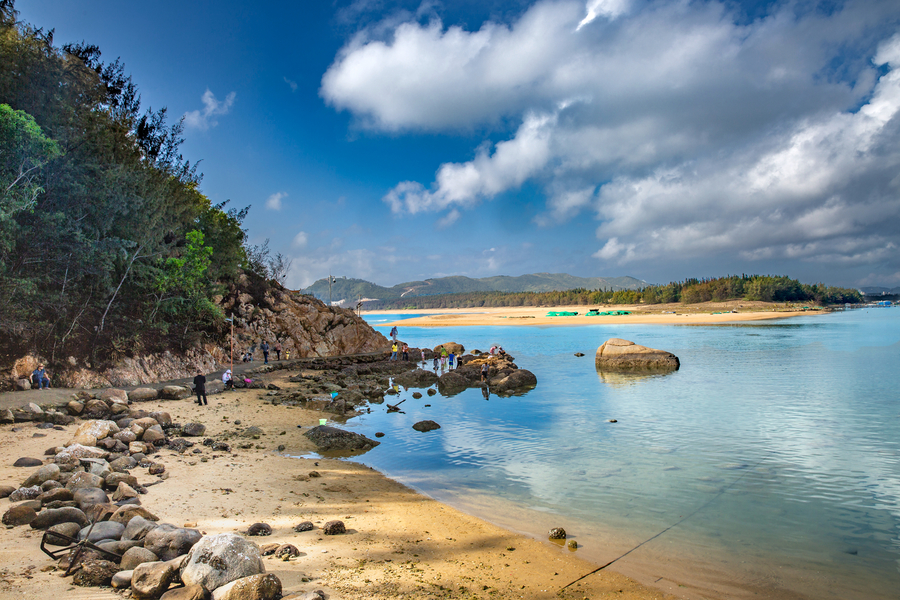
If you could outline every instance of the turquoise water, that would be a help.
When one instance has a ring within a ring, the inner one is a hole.
[[[537,388],[521,397],[485,399],[478,388],[448,398],[440,395],[414,400],[410,389],[401,392],[405,414],[387,414],[381,406],[347,424],[370,437],[384,431],[381,446],[357,459],[442,501],[510,528],[543,538],[550,526],[563,526],[579,543],[579,555],[600,564],[619,558],[611,568],[686,597],[897,598],[900,580],[900,309],[872,309],[768,322],[721,326],[597,325],[593,326],[400,328],[400,339],[414,346],[433,346],[451,340],[481,351],[498,342],[539,379]],[[641,378],[600,376],[592,364],[596,348],[612,336],[671,351],[680,356],[682,369],[669,375]],[[442,429],[424,434],[410,429],[412,424],[425,418],[440,422]],[[386,316],[369,317],[386,335]]]

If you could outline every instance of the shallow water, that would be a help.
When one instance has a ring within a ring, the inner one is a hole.
[[[348,422],[348,426],[371,437],[377,430],[387,433],[379,447],[357,459],[432,496],[504,526],[543,538],[550,526],[563,526],[579,542],[579,555],[602,564],[622,556],[612,568],[690,597],[895,598],[900,587],[900,393],[900,309],[871,309],[769,322],[721,326],[598,325],[594,326],[400,328],[400,339],[415,347],[455,341],[481,351],[498,342],[539,379],[538,387],[522,397],[485,399],[478,388],[447,398],[439,395],[412,400],[412,390],[402,391],[404,414],[387,414],[382,406]],[[681,358],[682,369],[669,375],[637,378],[598,374],[592,361],[597,346],[614,336],[674,352]],[[410,427],[421,419],[435,419],[443,428],[423,435]],[[376,315],[370,322],[386,334],[385,315]]]

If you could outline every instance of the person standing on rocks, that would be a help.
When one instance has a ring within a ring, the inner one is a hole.
[[[425,350],[424,347],[421,351],[422,367],[424,368],[426,365],[426,357]]]
[[[205,388],[206,378],[199,370],[193,381],[195,388],[195,392],[197,396],[197,405],[208,405],[207,397]]]
[[[390,356],[390,361],[396,361],[397,359],[397,354],[399,349],[396,340],[392,345],[391,349],[392,351],[391,358]]]
[[[263,353],[264,359],[264,364],[268,364],[268,360],[270,348],[268,342],[264,340],[261,345],[260,348]]]
[[[390,332],[390,336],[394,342],[395,344],[397,341],[398,334],[398,330],[396,326],[395,325]]]
[[[402,346],[402,353],[403,361],[408,362],[409,360],[409,349],[408,345],[404,343]]]
[[[481,382],[486,382],[488,376],[489,370],[489,366],[487,362],[486,362],[482,364],[481,371]]]
[[[453,370],[456,357],[456,356],[454,352],[450,352],[448,358],[449,370]]]
[[[282,346],[280,342],[276,341],[276,343],[273,348],[276,354],[276,360],[280,361],[281,360],[281,356]]]

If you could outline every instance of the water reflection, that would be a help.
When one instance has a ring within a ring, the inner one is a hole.
[[[662,378],[675,372],[671,371],[662,372],[656,371],[613,371],[597,369],[597,375],[602,383],[615,387],[624,387],[633,386],[649,380]]]

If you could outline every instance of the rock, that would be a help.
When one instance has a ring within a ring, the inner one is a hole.
[[[172,425],[173,422],[170,413],[162,411],[154,411],[150,413],[150,417],[156,421],[161,427],[166,427]]]
[[[140,547],[142,542],[137,540],[120,540],[110,541],[105,541],[97,542],[97,546],[102,549],[116,554],[120,556],[130,549],[136,547]]]
[[[335,450],[367,451],[380,444],[380,442],[372,440],[362,435],[337,428],[323,425],[319,425],[308,430],[303,434],[314,443],[318,449],[326,451]]]
[[[0,424],[9,424],[15,422],[15,417],[11,410],[7,409],[2,409],[4,410],[0,410]]]
[[[9,497],[12,493],[16,491],[17,488],[7,485],[0,485],[0,498],[5,498]]]
[[[111,580],[111,586],[115,589],[125,589],[130,587],[133,574],[133,570],[124,570],[116,573]]]
[[[142,563],[133,569],[131,585],[133,596],[139,600],[148,599],[156,599],[165,592],[177,577],[177,571],[172,563],[162,561]]]
[[[143,540],[149,531],[157,527],[157,523],[141,516],[135,515],[127,522],[121,539],[128,540]]]
[[[2,516],[2,523],[9,527],[13,527],[30,524],[37,516],[36,511],[31,506],[16,505],[8,509]]]
[[[81,510],[84,511],[93,505],[100,504],[104,504],[109,502],[109,498],[105,492],[99,488],[80,488],[73,491],[73,499]]]
[[[197,585],[189,585],[187,586],[171,589],[161,596],[160,600],[208,600],[210,596],[209,592],[201,586]]]
[[[134,518],[139,516],[149,521],[159,521],[158,517],[143,507],[136,505],[124,505],[126,506],[119,507],[109,519],[124,524],[128,524]]]
[[[453,342],[450,342],[437,346],[433,349],[433,353],[440,354],[442,347],[450,353],[460,356],[465,353],[465,349],[463,345]]]
[[[139,494],[133,488],[123,481],[118,484],[117,490],[113,494],[112,499],[117,502],[131,498],[137,498]]]
[[[148,469],[148,474],[153,475],[159,475],[165,472],[165,466],[160,463],[155,463],[150,465]]]
[[[414,424],[414,425],[411,427],[417,431],[424,432],[440,429],[442,427],[434,421],[430,420],[424,420]]]
[[[266,556],[273,555],[280,546],[280,544],[276,543],[272,543],[268,544],[264,544],[260,546],[260,552],[262,556]]]
[[[63,523],[76,523],[82,528],[88,526],[89,522],[87,517],[83,511],[74,507],[62,507],[62,508],[42,510],[30,524],[33,529],[47,529]]]
[[[560,527],[552,528],[549,532],[549,539],[566,539],[567,535],[565,529]]]
[[[16,380],[16,389],[20,391],[26,391],[31,389],[31,381],[25,378],[21,378]]]
[[[109,560],[88,560],[82,563],[81,568],[75,574],[73,578],[73,584],[79,586],[91,587],[110,586],[113,575],[120,569],[115,563],[110,561]]]
[[[537,384],[536,376],[530,371],[523,369],[519,369],[504,376],[492,379],[490,382],[490,388],[491,392],[501,395],[514,395],[524,393],[534,388]]]
[[[120,483],[124,483],[133,488],[138,488],[139,486],[136,477],[128,473],[115,472],[109,474],[104,480],[106,489],[117,489]]]
[[[346,529],[344,523],[339,520],[333,520],[325,523],[323,530],[324,535],[336,535],[346,533]]]
[[[86,472],[90,473],[99,477],[102,479],[109,475],[111,471],[107,462],[102,459],[84,459],[81,461],[85,468]]]
[[[13,464],[14,467],[34,467],[43,465],[43,461],[39,459],[27,457],[23,457],[16,460]]]
[[[59,479],[60,469],[58,465],[52,462],[51,464],[43,465],[28,477],[23,483],[23,487],[30,487],[36,485],[41,485],[47,481]]]
[[[235,534],[225,533],[216,535],[203,537],[191,550],[186,563],[181,572],[181,578],[185,585],[200,585],[206,589],[213,590],[241,578],[264,573],[265,569],[259,549],[255,544]]]
[[[161,399],[178,400],[191,396],[191,391],[189,388],[175,385],[167,385],[160,390],[159,395]]]
[[[299,549],[295,546],[291,544],[280,544],[274,552],[274,555],[278,558],[292,557],[296,557],[300,555]]]
[[[101,540],[119,540],[126,527],[120,523],[108,521],[102,521],[83,527],[80,531],[78,536],[80,540],[86,539],[91,542],[97,542]]]
[[[416,369],[396,375],[394,378],[396,384],[409,388],[425,388],[430,386],[437,382],[438,377],[433,371],[422,369]]]
[[[90,447],[79,444],[74,444],[67,447],[61,452],[56,455],[54,459],[55,463],[61,463],[66,462],[72,459],[91,458],[100,458],[105,459],[109,456],[109,452],[95,447]]]
[[[66,408],[70,415],[77,416],[81,415],[84,409],[84,403],[80,402],[76,400],[73,400],[67,403]]]
[[[156,400],[159,396],[158,390],[151,388],[143,387],[145,388],[138,388],[128,393],[128,399],[133,402],[142,402]]]
[[[214,590],[212,600],[279,600],[282,596],[282,585],[279,579],[273,574],[259,574],[239,579]]]
[[[168,524],[160,524],[159,526],[149,531],[144,538],[144,547],[152,551],[163,560],[170,560],[186,553],[201,539],[202,535],[196,529],[178,528]]]
[[[159,425],[158,421],[153,418],[149,416],[135,418],[131,423],[129,427],[139,426],[141,430],[145,430],[151,427]]]
[[[109,404],[99,399],[92,399],[85,402],[84,410],[81,416],[85,418],[96,419],[102,419],[110,415],[110,409]]]
[[[175,438],[177,439],[170,440],[168,444],[169,448],[179,453],[183,453],[187,449],[194,446],[194,442],[187,440],[183,438]]]
[[[109,388],[101,391],[99,395],[99,398],[105,401],[123,404],[128,404],[129,396],[125,390],[114,388]]]
[[[136,441],[128,444],[128,452],[133,455],[140,454],[145,455],[149,450],[148,444],[140,441]]]
[[[128,429],[115,434],[114,434],[113,438],[125,444],[129,444],[132,442],[137,441],[137,436],[134,431]]]
[[[254,523],[248,528],[247,535],[252,536],[266,536],[271,535],[272,531],[271,526],[265,523]]]
[[[189,437],[199,437],[204,435],[206,431],[206,426],[200,423],[186,423],[182,428],[182,435]]]
[[[437,394],[437,390],[431,388],[427,390],[427,395],[429,396],[433,396]]]
[[[375,437],[380,438],[385,436],[385,433],[383,432],[376,432],[375,435]]]
[[[411,396],[415,399],[420,399],[422,398],[422,394],[419,392],[414,392]]]
[[[15,503],[27,500],[37,499],[43,492],[40,486],[34,485],[36,486],[22,487],[17,489],[9,495],[9,500],[11,503]]]
[[[66,522],[51,526],[46,531],[50,533],[45,538],[47,544],[57,546],[68,546],[73,543],[71,539],[77,540],[77,535],[81,528],[81,524],[74,522]],[[60,534],[65,536],[70,539],[54,536],[53,534]]]
[[[87,507],[84,511],[90,522],[99,522],[109,520],[114,513],[118,510],[119,506],[111,503],[98,503]]]
[[[437,382],[438,388],[443,395],[447,396],[451,396],[456,394],[470,386],[470,382],[467,377],[457,370],[453,370],[445,373],[439,377]]]
[[[309,521],[304,521],[293,527],[296,532],[301,532],[310,531],[314,529],[314,524]]]
[[[678,369],[680,365],[679,358],[672,353],[639,345],[629,341],[616,338],[611,338],[598,348],[595,359],[595,365],[598,370],[621,371],[645,370],[658,371],[673,371]]]
[[[575,354],[574,352],[574,356],[578,357],[582,357],[586,355],[585,354],[580,352],[576,352]]]
[[[48,489],[45,487],[49,484],[53,483],[59,486],[58,482],[52,481],[41,485],[42,489],[47,489],[39,498],[42,505],[46,506],[54,502],[69,502],[74,500],[74,495],[72,491],[62,487]]]
[[[71,490],[85,489],[90,488],[101,488],[104,482],[103,478],[92,473],[84,472],[75,472],[69,479],[66,484],[66,487]]]
[[[151,551],[139,546],[133,547],[125,551],[120,562],[120,568],[124,570],[132,570],[140,564],[154,562],[159,562],[159,558]]]

